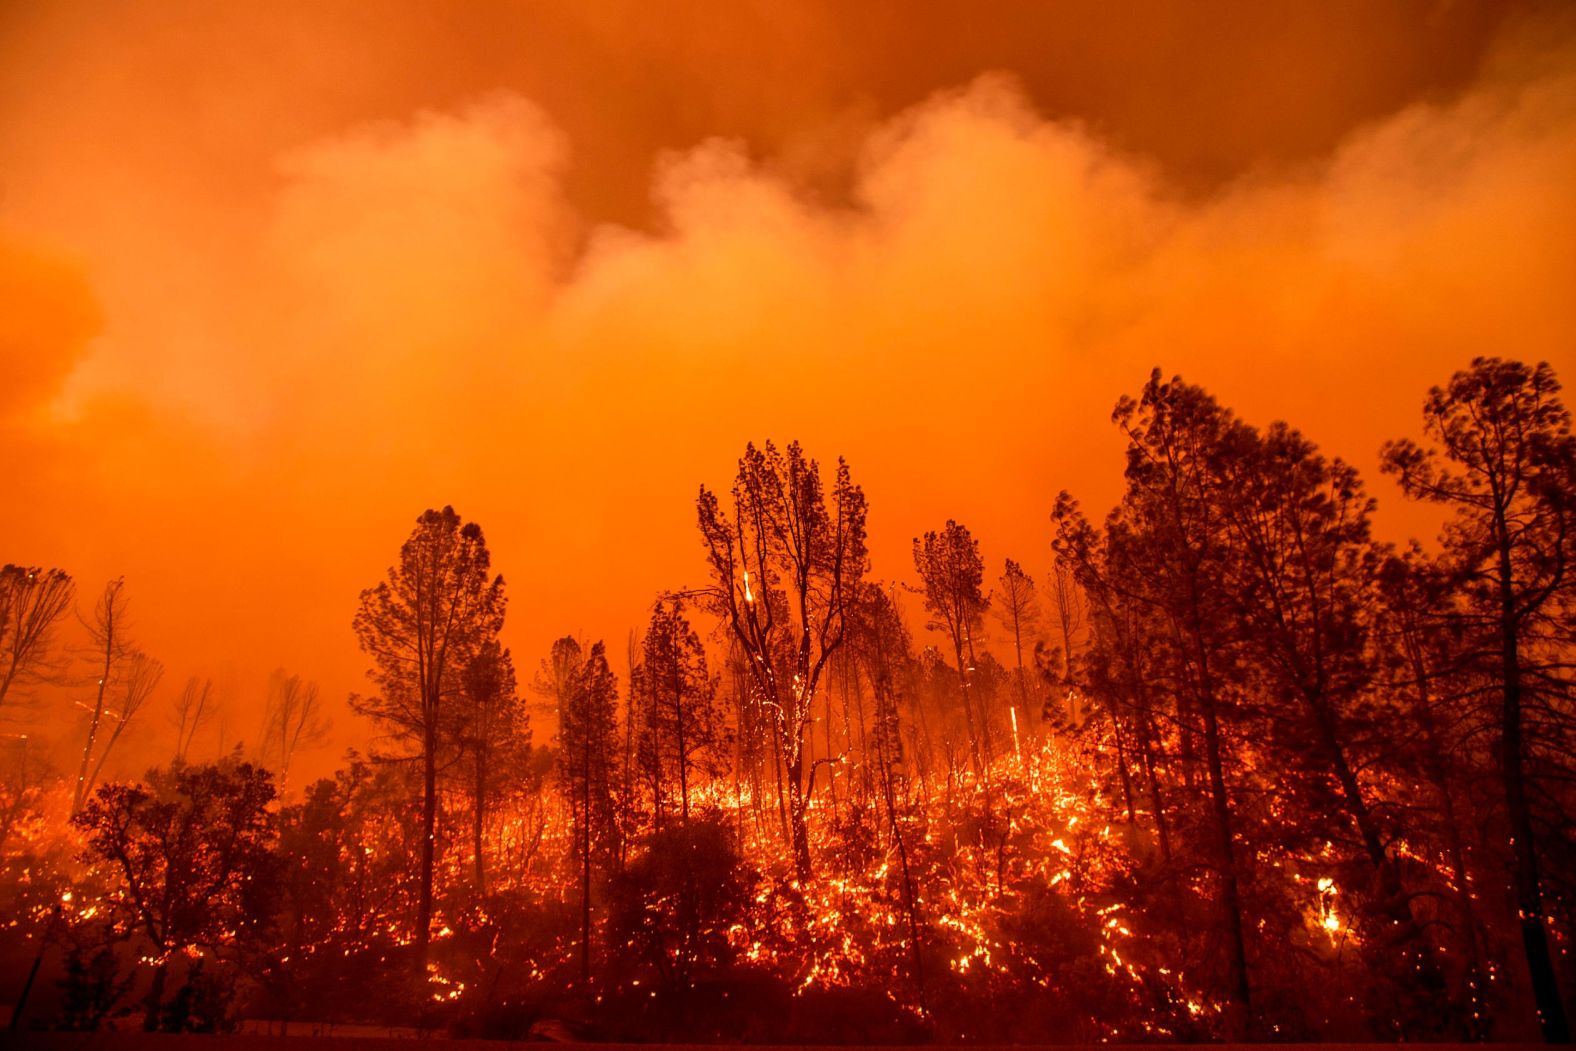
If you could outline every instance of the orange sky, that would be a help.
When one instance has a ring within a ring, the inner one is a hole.
[[[213,675],[255,704],[267,669],[281,665],[319,680],[335,700],[363,684],[350,622],[358,591],[376,581],[423,507],[448,503],[483,525],[512,592],[509,637],[524,668],[566,631],[620,642],[658,590],[701,579],[692,503],[698,482],[725,483],[745,439],[797,437],[827,461],[845,454],[869,495],[876,574],[909,576],[908,538],[953,516],[974,528],[997,575],[1004,555],[1046,569],[1049,505],[1064,486],[1101,511],[1119,490],[1120,448],[1108,412],[1156,363],[1206,385],[1255,423],[1283,416],[1367,472],[1395,536],[1419,523],[1373,473],[1380,441],[1414,431],[1423,391],[1480,352],[1546,359],[1572,379],[1576,238],[1576,23],[1557,5],[1486,3],[1215,4],[473,3],[39,3],[0,8],[0,454],[9,484],[0,559],[64,566],[91,596],[109,575],[126,574],[143,643],[169,666],[168,694],[190,674]],[[366,736],[342,716],[334,747]]]

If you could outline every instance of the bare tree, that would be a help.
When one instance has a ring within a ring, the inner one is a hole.
[[[0,857],[4,856],[4,849],[14,828],[25,813],[36,808],[58,775],[27,734],[0,735]]]
[[[73,814],[80,810],[86,797],[93,752],[105,711],[106,700],[112,688],[112,683],[120,668],[135,651],[125,636],[128,601],[123,578],[116,578],[108,583],[96,604],[90,619],[84,622],[91,641],[93,658],[98,669],[94,703],[90,713],[82,756],[73,797]]]
[[[903,824],[908,781],[902,769],[904,761],[899,706],[901,683],[908,666],[912,664],[911,640],[895,600],[876,582],[864,583],[851,612],[852,656],[866,671],[874,692],[876,724],[873,739],[881,799],[885,806],[890,834],[898,856],[904,904],[908,928],[911,965],[919,1001],[923,1007],[925,1000],[921,919]]]
[[[44,569],[7,564],[0,571],[0,707],[4,703],[13,684],[35,682],[48,671],[55,628],[70,606],[75,593],[75,586],[70,576],[58,569]]]
[[[200,680],[191,676],[174,700],[169,720],[176,732],[175,760],[182,763],[186,761],[196,734],[214,719],[216,708],[213,701],[213,684],[211,679]]]
[[[813,786],[813,766],[807,771],[805,734],[811,718],[813,700],[827,662],[843,643],[847,608],[868,565],[865,538],[866,501],[862,490],[852,483],[846,462],[839,461],[830,495],[824,490],[818,464],[805,456],[797,441],[780,453],[769,441],[761,450],[748,444],[731,491],[732,512],[724,509],[717,495],[702,485],[697,504],[700,529],[706,546],[714,585],[700,593],[725,621],[741,649],[787,766],[788,812],[796,869],[802,879],[812,874],[806,817]]]
[[[267,702],[265,708],[261,753],[265,761],[276,763],[280,796],[287,792],[289,772],[293,757],[300,747],[319,743],[325,739],[332,723],[322,714],[318,683],[304,680],[300,675],[288,675],[281,669],[277,669],[270,678]]]
[[[104,707],[102,715],[111,722],[110,736],[98,753],[84,791],[84,796],[91,792],[115,746],[158,685],[164,673],[162,663],[137,649],[127,658],[110,697],[112,706]]]

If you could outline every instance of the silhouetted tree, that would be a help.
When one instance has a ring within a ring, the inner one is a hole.
[[[732,960],[734,952],[728,933],[748,904],[748,888],[737,847],[726,825],[714,817],[675,824],[654,833],[647,841],[645,850],[614,883],[610,922],[614,934],[651,966],[663,991],[688,990],[704,970],[717,970]]]
[[[983,776],[992,757],[991,732],[984,711],[977,711],[972,686],[977,662],[974,641],[981,631],[989,600],[983,591],[983,563],[977,543],[967,528],[950,519],[941,532],[931,531],[913,541],[914,565],[921,579],[925,609],[932,615],[928,627],[945,633],[952,648],[969,739],[971,762],[976,774]]]
[[[895,600],[875,581],[862,584],[851,614],[852,655],[864,668],[874,691],[874,730],[872,734],[881,797],[899,864],[903,905],[909,933],[910,958],[919,1004],[925,1005],[922,926],[904,822],[908,810],[900,711],[901,689],[912,665],[911,640]]]
[[[90,711],[81,760],[73,798],[73,814],[80,810],[110,754],[162,678],[163,665],[145,654],[130,641],[128,630],[128,602],[123,579],[118,578],[108,583],[86,624],[92,648],[92,657],[97,673],[93,706]],[[107,717],[110,722],[110,738],[99,748],[99,737]]]
[[[510,651],[494,640],[488,642],[467,666],[464,676],[461,741],[467,764],[466,782],[472,808],[472,845],[477,892],[486,893],[487,875],[484,844],[486,825],[494,803],[530,750],[531,740],[530,722],[518,696],[515,672]]]
[[[265,762],[272,762],[278,773],[280,795],[288,792],[290,764],[299,748],[319,743],[327,737],[331,724],[322,710],[317,683],[304,680],[300,675],[288,675],[280,668],[270,676],[263,720],[261,753]]]
[[[676,600],[670,604],[659,601],[654,608],[642,645],[642,659],[638,669],[638,692],[643,704],[638,754],[652,788],[656,827],[661,829],[663,814],[676,785],[680,819],[690,820],[691,787],[722,772],[722,749],[726,743],[726,729],[716,702],[717,683],[709,673],[703,645]],[[631,705],[635,704],[637,685],[631,684]]]
[[[1374,504],[1351,465],[1325,459],[1308,440],[1281,422],[1261,434],[1247,427],[1232,432],[1236,444],[1218,457],[1229,497],[1219,509],[1237,555],[1225,569],[1246,657],[1277,733],[1283,785],[1301,780],[1308,815],[1345,814],[1373,873],[1370,940],[1379,951],[1399,953],[1389,972],[1412,990],[1411,1017],[1394,1019],[1401,1032],[1412,1026],[1446,1027],[1439,1003],[1442,978],[1389,845],[1399,831],[1376,805],[1377,789],[1362,776],[1392,749],[1377,733],[1403,713],[1369,690],[1377,668],[1369,636],[1379,600],[1376,588],[1382,553],[1371,541],[1370,519]]]
[[[1244,426],[1205,391],[1176,379],[1166,383],[1156,369],[1138,399],[1122,397],[1112,417],[1128,440],[1125,495],[1107,525],[1108,556],[1133,567],[1126,579],[1145,590],[1142,599],[1163,613],[1168,629],[1151,643],[1165,644],[1178,687],[1183,748],[1190,750],[1195,731],[1202,739],[1225,940],[1226,991],[1236,1006],[1229,1028],[1239,1035],[1244,1029],[1251,1003],[1237,831],[1226,776],[1229,746],[1225,722],[1231,718],[1233,691],[1229,688],[1237,641],[1230,632],[1229,597],[1223,585],[1233,556],[1218,510],[1230,496],[1224,487],[1217,457],[1235,441],[1233,432]]]
[[[216,714],[215,707],[212,703],[213,684],[211,679],[200,680],[191,676],[173,702],[169,720],[175,731],[176,736],[174,758],[177,762],[186,762],[195,737],[199,730],[212,721]]]
[[[120,668],[136,651],[126,638],[127,598],[125,594],[123,577],[108,582],[96,604],[90,620],[85,622],[90,638],[97,675],[94,704],[90,713],[82,756],[73,797],[72,813],[79,811],[87,795],[93,751],[105,709],[105,701]]]
[[[298,1016],[325,1021],[409,1016],[408,982],[390,980],[385,964],[409,938],[409,919],[419,895],[409,859],[419,851],[420,811],[419,772],[409,764],[368,763],[354,756],[347,768],[307,786],[300,802],[281,808],[279,852],[284,861],[278,880],[278,958],[267,983],[270,1017],[285,1023]]]
[[[1509,827],[1511,881],[1524,951],[1543,1035],[1551,1043],[1569,1042],[1571,1034],[1549,946],[1535,813],[1541,777],[1571,778],[1573,746],[1569,655],[1576,609],[1576,580],[1570,569],[1576,553],[1576,440],[1551,367],[1479,357],[1445,386],[1432,388],[1424,407],[1424,432],[1431,449],[1405,439],[1385,445],[1382,461],[1409,496],[1441,504],[1455,512],[1442,537],[1460,591],[1460,615],[1468,628],[1473,662],[1494,682],[1498,696],[1499,773]],[[1555,818],[1569,833],[1571,814]],[[1551,804],[1557,797],[1545,787],[1541,795]]]
[[[102,714],[108,716],[112,723],[110,736],[98,753],[86,783],[85,792],[91,792],[114,748],[157,687],[163,676],[163,665],[140,651],[132,653],[120,671],[110,698],[113,706],[104,710]]]
[[[731,491],[731,511],[724,509],[717,495],[702,485],[697,504],[699,524],[714,582],[704,595],[740,645],[753,683],[772,725],[774,745],[780,749],[787,773],[788,815],[795,865],[802,879],[812,872],[806,816],[813,785],[807,781],[805,732],[810,723],[814,698],[827,663],[843,643],[847,608],[868,565],[865,538],[866,501],[861,489],[853,484],[847,465],[840,459],[830,494],[824,489],[818,464],[793,442],[783,454],[769,442],[761,450],[748,444]]]
[[[1056,627],[1060,638],[1061,676],[1064,681],[1070,679],[1078,648],[1078,641],[1087,626],[1087,606],[1084,593],[1069,566],[1060,560],[1053,564],[1050,578],[1052,606]]]
[[[616,830],[612,788],[617,759],[616,682],[606,659],[603,645],[599,640],[585,652],[576,640],[567,636],[554,643],[550,660],[544,661],[537,688],[558,700],[558,775],[560,788],[574,815],[574,852],[580,867],[581,927],[580,952],[582,980],[590,981],[592,875],[596,857],[608,855]]]
[[[1452,995],[1469,1039],[1487,1040],[1493,1026],[1485,941],[1472,886],[1482,878],[1468,857],[1472,829],[1483,827],[1471,786],[1482,778],[1473,736],[1460,731],[1475,722],[1471,670],[1462,667],[1462,626],[1451,614],[1453,584],[1447,571],[1414,541],[1401,554],[1388,556],[1380,572],[1378,613],[1381,669],[1387,673],[1395,691],[1404,696],[1412,732],[1397,758],[1426,782],[1434,795],[1432,832],[1449,865],[1453,924],[1440,924],[1459,948],[1450,955],[1460,962],[1460,976]],[[1395,734],[1392,726],[1381,740],[1388,745]]]
[[[425,967],[431,932],[440,750],[453,745],[447,734],[449,706],[463,690],[462,675],[469,662],[500,630],[506,606],[503,578],[490,573],[490,555],[480,526],[464,523],[451,507],[423,512],[385,581],[363,592],[353,626],[362,650],[375,662],[368,674],[381,690],[377,696],[352,699],[356,710],[375,719],[422,764],[423,805],[415,943],[417,967]]]
[[[1025,645],[1029,647],[1031,654],[1040,615],[1040,609],[1032,578],[1013,559],[1006,559],[1004,573],[999,580],[1001,590],[997,608],[997,615],[1013,646],[1014,689],[1016,693],[1018,718],[1026,717],[1031,710],[1028,678],[1025,665]]]
[[[70,606],[75,593],[75,584],[63,570],[6,564],[0,571],[0,707],[4,703],[14,685],[36,681],[49,668],[55,628]]]
[[[144,1003],[144,1030],[159,1029],[169,967],[175,954],[188,947],[212,954],[232,952],[265,932],[273,914],[269,895],[275,882],[274,825],[269,806],[275,794],[268,772],[246,763],[226,763],[149,772],[146,784],[105,784],[73,820],[85,837],[91,853],[110,864],[124,893],[112,901],[123,927],[146,938],[154,971]]]

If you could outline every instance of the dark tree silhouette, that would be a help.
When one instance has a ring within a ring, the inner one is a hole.
[[[486,826],[496,800],[501,796],[517,767],[525,761],[531,742],[530,720],[518,696],[515,671],[509,650],[490,640],[467,665],[463,678],[462,730],[461,743],[466,759],[466,780],[472,808],[472,847],[476,887],[479,893],[487,892],[487,876],[484,845]]]
[[[415,928],[416,967],[424,971],[431,934],[440,751],[451,746],[447,721],[450,706],[463,690],[462,675],[469,662],[499,632],[506,605],[503,578],[490,573],[490,555],[480,526],[463,522],[451,507],[423,512],[385,581],[363,592],[353,626],[361,647],[374,661],[369,677],[379,686],[379,695],[352,699],[355,708],[385,726],[396,741],[410,751],[422,767],[423,805],[419,867],[419,896]]]
[[[875,703],[873,741],[880,794],[899,864],[904,911],[909,933],[910,962],[919,1003],[925,1004],[922,926],[904,821],[909,809],[899,706],[904,682],[913,663],[911,639],[894,599],[879,583],[867,582],[861,587],[851,613],[851,648],[872,686]]]
[[[213,684],[211,679],[199,680],[195,677],[190,677],[174,700],[169,717],[169,723],[175,731],[174,759],[178,762],[186,762],[198,732],[212,721],[216,714],[216,706],[213,702]]]
[[[145,654],[130,641],[128,630],[128,602],[123,579],[118,578],[109,582],[86,623],[96,679],[93,706],[90,710],[72,806],[73,814],[81,809],[111,752],[162,678],[163,665]],[[99,739],[107,716],[110,722],[110,738],[99,748]]]
[[[105,701],[117,670],[135,651],[125,638],[125,624],[127,605],[123,578],[118,578],[109,582],[95,606],[91,619],[85,622],[89,632],[97,674],[94,705],[90,714],[82,756],[73,797],[72,813],[79,811],[86,797],[93,752],[105,708]]]
[[[1170,627],[1166,635],[1179,682],[1184,748],[1190,746],[1195,724],[1202,738],[1220,889],[1221,919],[1225,934],[1226,991],[1237,1007],[1230,1027],[1239,1035],[1245,1028],[1251,1001],[1239,858],[1240,851],[1226,776],[1229,746],[1223,721],[1229,717],[1230,691],[1226,686],[1236,641],[1230,634],[1224,580],[1231,557],[1218,509],[1227,498],[1216,457],[1234,441],[1233,432],[1243,425],[1203,390],[1176,379],[1166,383],[1156,369],[1138,399],[1122,398],[1112,418],[1128,439],[1126,469],[1127,491],[1107,526],[1112,556],[1132,567],[1129,578],[1146,588],[1145,600],[1162,612]]]
[[[13,686],[37,681],[49,667],[56,626],[70,607],[75,593],[75,586],[70,576],[61,570],[6,564],[0,571],[0,708],[4,704]]]
[[[147,785],[111,784],[102,786],[73,821],[86,838],[90,852],[110,864],[124,893],[115,903],[124,929],[146,938],[154,971],[144,1003],[144,1030],[159,1029],[167,978],[174,955],[187,946],[216,954],[228,952],[265,933],[273,911],[268,896],[275,881],[274,826],[269,807],[275,792],[268,772],[246,763],[226,763],[150,772]]]
[[[1232,495],[1219,509],[1236,556],[1225,569],[1245,655],[1279,738],[1278,763],[1292,781],[1298,774],[1313,797],[1304,808],[1309,815],[1344,812],[1372,871],[1372,939],[1387,952],[1398,950],[1403,958],[1390,969],[1409,986],[1415,999],[1410,1014],[1447,1026],[1438,1006],[1442,978],[1390,846],[1398,831],[1375,804],[1377,791],[1363,776],[1390,745],[1377,739],[1379,726],[1405,714],[1384,703],[1369,690],[1377,668],[1369,634],[1380,602],[1376,588],[1382,553],[1371,541],[1372,502],[1351,465],[1325,459],[1301,434],[1279,422],[1262,435],[1249,428],[1238,428],[1220,458],[1226,490]]]
[[[110,735],[98,751],[85,785],[85,792],[91,792],[115,747],[163,678],[162,663],[138,651],[132,653],[120,671],[109,698],[111,706],[102,711],[112,722]]]
[[[558,705],[558,776],[560,789],[572,809],[574,824],[574,853],[580,868],[581,925],[580,954],[582,981],[591,979],[592,881],[596,858],[609,856],[617,830],[613,802],[613,785],[617,759],[617,686],[600,640],[585,651],[572,636],[555,641],[550,659],[545,661],[537,681],[537,691],[556,698]]]
[[[610,922],[614,933],[654,970],[659,987],[666,991],[684,991],[694,986],[704,971],[721,969],[736,953],[727,932],[748,905],[748,886],[737,847],[726,825],[714,817],[669,826],[652,834],[645,850],[614,883]]]
[[[263,721],[261,756],[277,770],[281,796],[288,792],[290,767],[298,749],[323,742],[332,724],[323,713],[317,684],[278,669],[270,677]]]
[[[1570,1042],[1571,1030],[1560,994],[1548,938],[1533,794],[1540,775],[1570,778],[1573,745],[1569,654],[1576,603],[1576,579],[1570,570],[1576,551],[1576,442],[1555,375],[1547,364],[1530,365],[1496,358],[1478,358],[1444,387],[1432,388],[1424,406],[1424,432],[1430,448],[1405,439],[1387,444],[1382,453],[1385,469],[1396,475],[1408,496],[1438,503],[1455,511],[1441,539],[1460,587],[1461,615],[1470,630],[1472,657],[1497,686],[1500,778],[1509,829],[1512,885],[1523,946],[1543,1035],[1550,1043]]]
[[[997,605],[997,616],[1012,643],[1014,690],[1017,702],[1014,717],[1014,725],[1027,718],[1029,712],[1033,709],[1024,657],[1026,645],[1032,656],[1040,615],[1040,609],[1033,580],[1013,559],[1006,559],[1003,575],[999,578],[1000,596]]]
[[[921,579],[925,610],[932,615],[928,627],[944,632],[952,648],[969,739],[970,759],[976,775],[984,776],[993,757],[991,733],[985,711],[978,711],[972,685],[977,662],[976,645],[990,601],[983,591],[983,563],[977,543],[966,527],[949,519],[941,533],[931,531],[913,541],[914,565]]]
[[[795,866],[802,879],[813,871],[806,818],[813,785],[807,777],[805,735],[811,719],[814,698],[828,662],[844,641],[847,609],[867,568],[865,525],[867,506],[862,490],[853,484],[847,464],[840,459],[830,494],[825,490],[817,462],[806,457],[796,441],[781,453],[769,441],[762,449],[748,444],[731,491],[731,510],[724,509],[717,495],[702,485],[697,504],[699,524],[714,584],[703,595],[740,645],[755,689],[767,711],[787,771],[788,815]]]
[[[680,819],[690,821],[692,787],[721,773],[727,734],[716,700],[717,684],[709,672],[703,645],[676,600],[670,604],[659,601],[654,608],[641,648],[642,659],[635,672],[639,683],[631,685],[631,706],[640,698],[641,727],[637,753],[652,790],[655,824],[660,830],[676,786]]]

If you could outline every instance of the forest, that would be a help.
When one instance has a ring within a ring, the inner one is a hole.
[[[500,639],[511,599],[481,527],[447,506],[422,511],[384,577],[345,597],[345,643],[365,655],[366,688],[348,700],[363,744],[316,781],[300,774],[300,751],[326,733],[325,699],[307,676],[279,673],[246,719],[262,729],[214,760],[187,755],[214,713],[211,681],[172,687],[136,638],[130,582],[91,588],[64,568],[6,565],[0,578],[0,916],[4,988],[14,1029],[306,1032],[332,1022],[478,1037],[690,1042],[980,1043],[1569,1040],[1576,956],[1576,440],[1551,367],[1483,356],[1423,395],[1419,431],[1386,443],[1378,461],[1406,499],[1435,505],[1446,524],[1438,537],[1394,545],[1374,535],[1375,504],[1357,470],[1286,423],[1249,424],[1201,387],[1156,371],[1110,417],[1126,448],[1124,487],[1115,508],[1085,508],[1073,492],[1045,493],[1047,548],[988,566],[966,522],[936,521],[912,540],[912,565],[873,567],[858,466],[789,444],[745,444],[730,487],[698,489],[694,586],[653,595],[625,640],[563,636],[542,653],[512,653]],[[167,722],[176,744],[138,779],[109,777],[107,762],[138,722]]]

